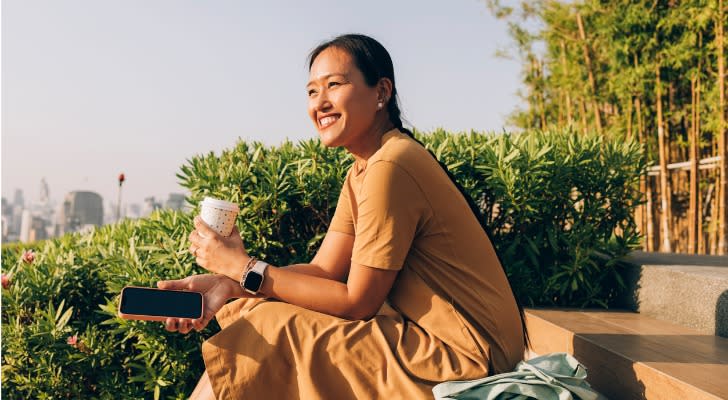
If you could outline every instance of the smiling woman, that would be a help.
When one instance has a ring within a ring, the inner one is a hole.
[[[198,264],[214,274],[193,276],[177,281],[159,282],[160,288],[202,291],[206,308],[200,320],[167,319],[166,329],[186,333],[192,328],[201,329],[215,316],[223,330],[202,345],[206,371],[191,398],[353,399],[370,398],[432,398],[432,386],[442,381],[472,379],[512,370],[523,357],[527,338],[521,307],[516,300],[475,205],[443,166],[402,126],[391,58],[378,41],[363,35],[343,35],[321,45],[310,54],[310,80],[307,85],[308,112],[325,146],[344,146],[356,159],[346,178],[328,232],[311,263],[277,268],[248,255],[237,228],[229,237],[220,237],[198,217],[189,242]]]

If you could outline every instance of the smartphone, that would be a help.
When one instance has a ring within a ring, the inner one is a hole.
[[[122,289],[119,307],[119,317],[127,319],[158,321],[163,321],[168,317],[196,319],[201,317],[203,312],[203,297],[201,293],[196,292],[127,286]]]

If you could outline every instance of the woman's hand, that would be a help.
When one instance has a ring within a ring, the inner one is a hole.
[[[230,298],[237,297],[241,297],[242,293],[238,283],[222,275],[210,274],[204,274],[190,276],[180,280],[176,280],[160,281],[156,283],[159,289],[192,291],[202,293],[204,306],[202,317],[198,319],[180,318],[167,318],[165,322],[165,329],[172,332],[177,331],[186,334],[193,328],[199,331],[205,328],[215,315],[226,303]]]
[[[191,243],[189,250],[196,258],[196,263],[205,269],[211,272],[225,275],[234,280],[239,280],[243,272],[243,269],[249,259],[248,255],[237,227],[234,225],[230,236],[226,237],[222,236],[212,229],[204,222],[200,216],[194,217],[195,230],[190,234],[189,239]]]

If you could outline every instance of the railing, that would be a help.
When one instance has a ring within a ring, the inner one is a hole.
[[[699,160],[698,169],[703,170],[718,168],[721,157],[719,156],[715,156]],[[685,162],[672,163],[667,165],[667,170],[689,170],[691,166],[691,161],[683,161]],[[656,165],[648,168],[648,176],[659,176],[660,172],[660,165]]]

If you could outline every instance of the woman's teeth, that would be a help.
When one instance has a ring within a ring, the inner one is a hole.
[[[338,120],[338,117],[336,116],[328,116],[319,120],[319,122],[322,128],[325,128],[333,123]]]

